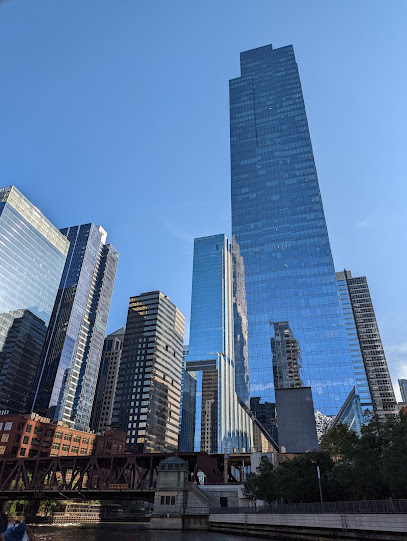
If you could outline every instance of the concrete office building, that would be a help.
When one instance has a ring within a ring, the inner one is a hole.
[[[172,452],[178,449],[178,441],[184,330],[185,318],[168,297],[159,291],[154,291],[130,298],[127,320],[112,417],[112,426],[127,432],[126,445],[131,452]]]
[[[125,331],[123,327],[108,335],[105,339],[102,353],[98,379],[93,408],[91,422],[91,429],[97,432],[100,432],[110,428],[116,388]]]
[[[361,381],[358,386],[361,397],[368,397],[364,380],[366,376],[374,413],[382,420],[398,415],[399,410],[396,400],[378,327],[366,277],[352,277],[351,271],[345,270],[336,274],[337,279],[342,287],[346,286],[356,327],[358,341],[363,360],[363,369],[360,362],[355,366],[356,377]]]

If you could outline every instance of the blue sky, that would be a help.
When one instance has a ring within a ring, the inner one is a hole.
[[[393,379],[407,376],[406,209],[407,193],[406,170],[407,92],[406,51],[407,3],[403,0],[330,0],[205,0],[151,0],[6,0],[0,3],[0,185],[14,184],[59,227],[92,221],[108,230],[108,239],[121,253],[108,328],[112,331],[125,324],[129,296],[161,288],[188,318],[190,307],[193,237],[230,231],[230,188],[228,98],[228,79],[239,76],[239,52],[270,43],[278,47],[293,43],[298,61],[334,259],[337,269],[350,268],[354,275],[367,275]]]

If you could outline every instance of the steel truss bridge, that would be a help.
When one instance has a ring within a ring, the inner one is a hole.
[[[39,500],[44,499],[66,499],[75,498],[104,500],[125,499],[139,499],[153,502],[157,477],[157,468],[160,462],[174,454],[157,454],[140,454],[69,456],[30,458],[0,458],[0,502],[19,499]],[[199,472],[203,472],[209,484],[224,484],[224,455],[209,455],[201,451],[200,453],[176,453],[179,457],[187,461],[189,465],[190,480],[197,482]]]

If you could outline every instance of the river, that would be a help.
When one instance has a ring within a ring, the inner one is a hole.
[[[247,541],[251,538],[234,535],[227,535],[220,533],[192,531],[188,532],[168,531],[150,531],[139,524],[107,523],[105,524],[74,526],[45,526],[33,528],[38,541]]]

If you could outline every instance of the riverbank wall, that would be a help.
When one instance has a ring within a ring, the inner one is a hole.
[[[213,514],[208,516],[208,527],[210,531],[253,536],[263,539],[274,539],[280,541],[304,540],[313,541],[333,540],[338,541],[362,540],[371,541],[407,541],[407,515],[403,514],[394,515],[376,514],[275,514]]]

